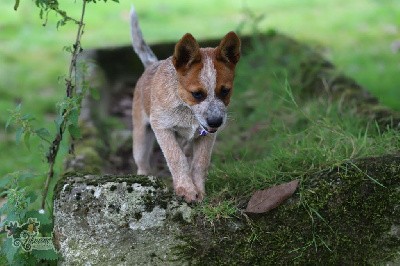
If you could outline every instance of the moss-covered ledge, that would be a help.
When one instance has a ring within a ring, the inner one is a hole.
[[[344,265],[376,265],[398,260],[400,245],[400,154],[368,158],[349,162],[303,178],[296,194],[285,204],[267,214],[251,215],[238,214],[239,218],[216,221],[211,224],[206,222],[203,217],[197,217],[196,223],[185,225],[179,238],[186,242],[175,250],[180,258],[195,265],[285,265],[289,264]]]
[[[192,218],[193,211],[189,206],[176,200],[163,183],[152,177],[134,176],[115,176],[73,175],[65,177],[57,186],[55,205],[55,229],[64,265],[88,262],[98,265],[106,265],[117,262],[123,265],[143,265],[147,263],[154,265],[246,265],[303,264],[334,265],[363,264],[378,264],[396,261],[400,247],[400,154],[394,154],[351,161],[302,178],[299,188],[293,197],[281,206],[267,214],[254,215],[239,213],[233,218],[209,222],[199,214]]]

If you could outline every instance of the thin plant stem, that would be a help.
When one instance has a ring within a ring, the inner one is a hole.
[[[68,98],[73,98],[76,93],[75,88],[76,82],[72,83],[72,78],[76,71],[76,65],[78,56],[82,50],[81,45],[81,39],[84,32],[84,18],[86,7],[86,0],[83,0],[82,5],[81,17],[77,24],[78,24],[78,28],[76,37],[75,42],[73,46],[72,56],[71,58],[68,77],[66,79],[66,94]],[[49,164],[49,171],[46,179],[42,196],[41,208],[44,209],[47,196],[48,192],[49,184],[54,176],[54,167],[59,149],[61,142],[62,142],[67,123],[67,122],[64,118],[62,122],[58,127],[56,135],[49,149],[47,156],[47,160]],[[67,111],[65,108],[62,113],[63,117]]]

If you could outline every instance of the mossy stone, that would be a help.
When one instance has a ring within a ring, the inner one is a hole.
[[[210,226],[202,217],[198,217],[195,224],[185,225],[181,239],[186,243],[176,247],[176,252],[184,262],[188,260],[194,265],[269,265],[306,264],[329,265],[353,265],[378,264],[397,259],[400,248],[400,237],[392,232],[400,225],[400,155],[389,155],[381,157],[368,158],[346,163],[340,166],[303,178],[298,191],[289,202],[266,214],[246,216],[237,214],[239,218],[216,221]],[[235,219],[244,225],[233,232],[230,225]]]

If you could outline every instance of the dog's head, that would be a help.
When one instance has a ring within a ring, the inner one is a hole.
[[[235,67],[240,57],[240,40],[234,32],[229,32],[221,41],[218,47],[214,48],[200,48],[197,42],[191,34],[187,33],[182,38],[176,45],[172,61],[177,72],[180,85],[178,91],[180,98],[191,108],[202,128],[211,133],[216,132],[226,121],[226,108],[229,104],[233,89],[233,83],[235,71]]]

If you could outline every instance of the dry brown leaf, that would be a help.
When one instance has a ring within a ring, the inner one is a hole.
[[[298,186],[300,180],[293,180],[293,181],[272,187],[267,189],[261,190],[256,191],[252,196],[249,201],[245,212],[250,213],[264,213],[269,211],[277,207],[294,193]]]

